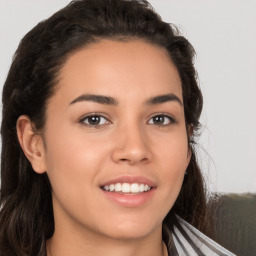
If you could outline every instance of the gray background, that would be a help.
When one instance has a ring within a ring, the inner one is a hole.
[[[245,192],[256,192],[256,69],[256,0],[204,0],[200,1],[182,0],[149,0],[152,5],[165,21],[176,24],[193,45],[197,53],[196,63],[201,87],[205,101],[203,114],[201,119],[202,125],[202,132],[199,142],[199,153],[200,163],[206,178],[210,186],[211,191],[244,193]],[[21,38],[34,26],[40,21],[48,17],[69,2],[68,0],[0,0],[0,87],[4,83],[11,61],[12,56]]]

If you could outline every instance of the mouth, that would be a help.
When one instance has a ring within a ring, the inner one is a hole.
[[[125,176],[120,176],[110,180],[101,184],[100,183],[100,188],[104,195],[106,199],[111,201],[120,206],[127,207],[139,207],[144,205],[148,205],[153,199],[156,193],[157,188],[157,184],[153,181],[145,177],[141,176],[137,176],[123,175]]]
[[[148,184],[140,183],[114,183],[112,184],[101,186],[101,189],[105,191],[118,193],[121,194],[132,194],[134,195],[144,193],[149,191],[154,187],[149,186]]]

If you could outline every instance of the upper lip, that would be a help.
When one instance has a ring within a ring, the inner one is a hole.
[[[151,187],[156,187],[156,183],[154,182],[150,179],[143,176],[139,176],[123,175],[109,180],[100,184],[100,188],[101,187],[112,184],[121,183],[130,183],[130,184],[134,183],[143,184],[147,185]]]

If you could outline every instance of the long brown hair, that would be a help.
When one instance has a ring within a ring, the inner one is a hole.
[[[59,70],[69,55],[76,50],[88,44],[107,38],[117,40],[142,39],[149,43],[163,47],[167,50],[173,62],[177,67],[182,83],[183,99],[186,123],[187,127],[193,127],[195,133],[187,139],[192,151],[192,155],[182,187],[181,191],[176,202],[164,220],[164,226],[170,229],[176,221],[175,214],[180,216],[202,231],[207,233],[206,217],[207,213],[204,184],[195,154],[195,144],[194,139],[200,125],[199,120],[203,102],[201,93],[198,85],[195,68],[193,64],[194,50],[190,43],[180,33],[174,25],[163,22],[146,1],[126,0],[78,0],[72,2],[49,18],[41,22],[28,33],[22,40],[16,52],[7,78],[3,90],[3,106],[1,131],[2,139],[1,174],[0,215],[0,254],[5,256],[46,255],[45,241],[54,234],[54,223],[51,192],[51,185],[46,174],[40,174],[35,173],[17,141],[16,122],[20,115],[27,115],[32,121],[38,131],[44,127],[47,102],[54,92]],[[168,235],[163,233],[164,239],[168,242]]]

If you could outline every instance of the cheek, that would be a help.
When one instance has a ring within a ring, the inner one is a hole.
[[[166,137],[162,142],[162,147],[159,146],[155,153],[157,157],[157,162],[159,179],[159,187],[161,187],[163,192],[162,204],[166,206],[165,209],[168,212],[174,203],[180,191],[183,182],[185,171],[187,167],[190,160],[190,157],[188,149],[187,137],[185,132],[181,133],[177,133],[173,136]]]
[[[186,169],[190,159],[190,156],[188,146],[187,137],[185,129],[178,132],[176,132],[170,135],[168,134],[162,137],[158,137],[154,142],[155,146],[151,147],[155,149],[154,153],[159,161],[159,165],[163,167],[160,169],[166,170],[166,175],[177,175],[181,172],[183,174]]]
[[[64,212],[76,220],[81,220],[85,221],[87,219],[92,221],[94,212],[90,213],[87,209],[98,209],[99,206],[96,199],[98,199],[98,194],[97,177],[104,166],[108,157],[108,144],[106,143],[102,144],[101,146],[92,139],[86,138],[86,139],[74,131],[71,133],[61,130],[54,137],[54,133],[48,134],[48,141],[46,155],[48,169],[47,172],[52,188],[54,208],[55,215],[58,215],[61,220],[61,215]],[[83,214],[86,212],[86,216]]]
[[[66,196],[73,194],[76,195],[83,193],[87,190],[89,191],[89,187],[95,183],[95,178],[107,159],[108,155],[107,143],[100,145],[91,138],[85,137],[74,131],[70,132],[70,129],[62,129],[56,133],[52,132],[47,135],[46,159],[47,173],[52,184],[53,192],[58,193],[60,192],[66,194]]]

